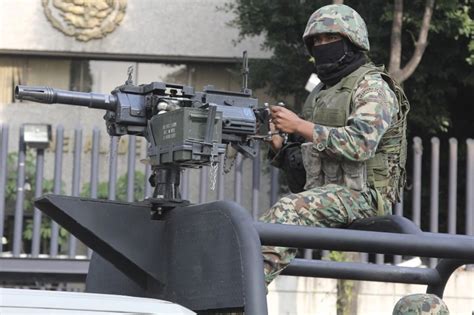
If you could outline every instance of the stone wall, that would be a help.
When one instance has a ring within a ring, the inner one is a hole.
[[[66,25],[58,9],[51,5],[52,1],[10,0],[2,0],[0,6],[0,54],[78,55],[101,56],[105,59],[128,59],[132,57],[136,59],[169,60],[188,60],[227,61],[242,57],[242,50],[247,50],[252,58],[267,58],[270,52],[261,50],[262,36],[238,42],[238,30],[228,24],[233,18],[233,14],[221,9],[225,2],[217,0],[182,0],[178,1],[160,0],[121,0],[127,3],[122,21],[114,30],[101,38],[81,41],[72,36],[68,36],[53,26],[45,12],[42,2],[47,2],[59,25]]]

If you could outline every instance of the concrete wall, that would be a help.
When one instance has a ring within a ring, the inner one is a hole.
[[[238,29],[227,25],[233,18],[232,14],[219,9],[226,2],[217,0],[128,0],[124,18],[114,31],[103,38],[82,42],[64,34],[53,27],[46,17],[41,0],[1,0],[0,5],[0,54],[14,53],[18,54],[87,55],[101,56],[107,59],[120,56],[139,58],[150,58],[154,60],[232,60],[241,56],[243,50],[247,50],[252,58],[264,58],[269,56],[269,52],[260,50],[261,37],[248,39],[235,44],[238,37]]]
[[[270,285],[267,300],[270,315],[336,315],[336,286],[337,280],[331,279],[324,279],[280,276]],[[350,315],[391,315],[394,305],[404,295],[426,292],[426,285],[415,285],[360,281],[359,286],[359,292],[357,300],[357,312]],[[460,268],[453,274],[448,282],[443,299],[446,303],[452,315],[471,315],[474,310],[474,272]]]

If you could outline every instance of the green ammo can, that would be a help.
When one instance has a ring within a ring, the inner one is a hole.
[[[217,112],[215,117],[211,143],[205,142],[206,131],[208,124],[208,110],[204,109],[189,107],[184,107],[179,109],[156,115],[152,117],[149,124],[150,128],[150,142],[154,144],[157,152],[150,152],[151,165],[161,165],[173,163],[178,163],[182,166],[191,167],[197,167],[208,164],[210,154],[217,155],[217,148],[222,146],[222,112]]]

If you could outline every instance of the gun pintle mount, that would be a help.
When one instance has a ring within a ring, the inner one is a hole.
[[[244,53],[242,70],[243,84],[241,92],[216,90],[213,86],[206,86],[202,92],[197,92],[190,86],[160,82],[154,82],[134,86],[131,76],[131,70],[128,71],[128,79],[124,84],[117,87],[109,94],[88,93],[55,89],[50,87],[17,85],[14,93],[17,99],[49,104],[56,103],[94,108],[106,110],[104,118],[110,136],[135,135],[145,137],[148,143],[147,150],[148,161],[152,169],[150,182],[154,188],[153,198],[149,199],[156,217],[161,217],[165,211],[190,202],[181,199],[179,188],[181,170],[185,168],[197,168],[207,165],[216,168],[219,155],[225,153],[227,146],[249,157],[255,156],[254,143],[255,139],[264,139],[267,135],[259,134],[257,120],[263,122],[268,119],[268,108],[258,108],[258,100],[252,97],[252,91],[247,88],[248,76],[248,64],[246,51]]]

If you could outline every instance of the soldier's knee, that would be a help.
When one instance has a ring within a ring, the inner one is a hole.
[[[294,198],[292,198],[292,195],[283,197],[264,213],[260,219],[261,221],[269,223],[287,223],[291,224],[295,219],[297,215],[295,211],[295,207]]]
[[[396,304],[393,311],[393,315],[449,315],[449,311],[447,306],[440,298],[435,295],[431,294],[413,294],[402,297]]]

